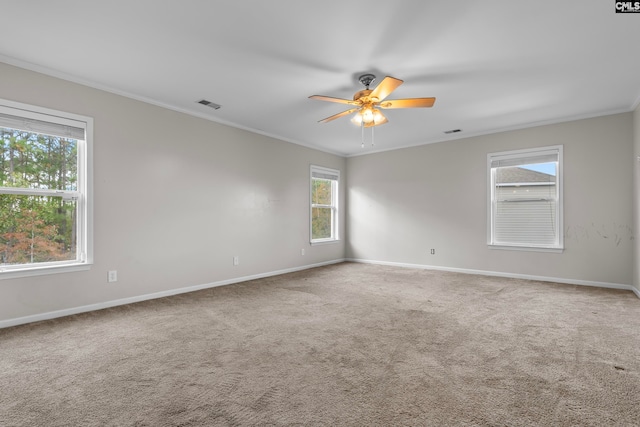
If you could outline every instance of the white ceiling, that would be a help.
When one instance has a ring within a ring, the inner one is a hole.
[[[403,1],[201,0],[164,1],[150,0],[117,0],[89,2],[85,0],[2,0],[0,60],[273,137],[341,155],[356,155],[530,126],[632,110],[638,103],[640,95],[640,14],[617,14],[612,0],[515,0]],[[406,81],[388,98],[437,97],[434,108],[385,110],[389,123],[375,128],[375,147],[360,148],[361,131],[345,117],[322,125],[316,121],[344,110],[349,106],[308,99],[313,94],[350,98],[363,87],[358,83],[358,75],[371,72],[381,80],[386,74]],[[217,111],[195,103],[204,98],[223,106]],[[463,129],[459,134],[445,135],[444,130]]]

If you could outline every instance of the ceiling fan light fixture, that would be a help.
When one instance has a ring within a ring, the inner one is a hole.
[[[376,125],[377,124],[382,122],[384,117],[379,109],[373,109],[373,121]]]
[[[373,126],[384,123],[385,121],[384,115],[382,113],[379,109],[370,107],[364,107],[360,110],[352,117],[351,122],[356,125],[361,126],[364,122],[364,125],[368,125],[367,127]]]
[[[374,122],[374,113],[372,108],[370,107],[365,107],[361,112],[362,117],[362,121],[366,124],[370,124],[370,123]]]

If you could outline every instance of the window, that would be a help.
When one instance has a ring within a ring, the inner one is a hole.
[[[92,126],[92,119],[0,99],[0,278],[86,269],[91,262],[90,216],[91,200],[88,193],[89,185],[88,164]]]
[[[488,154],[489,186],[489,208],[488,245],[509,248],[522,248],[536,250],[561,251],[563,247],[562,208],[562,145],[532,149]]]
[[[338,240],[338,195],[339,171],[311,165],[311,243],[318,243],[329,242]]]

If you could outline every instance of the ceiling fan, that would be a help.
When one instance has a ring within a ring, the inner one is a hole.
[[[385,100],[403,81],[389,76],[385,77],[375,89],[370,90],[369,86],[377,77],[372,74],[365,74],[359,77],[359,82],[365,86],[365,89],[355,93],[352,100],[319,95],[313,95],[308,98],[345,104],[354,106],[355,107],[321,120],[318,123],[325,123],[356,112],[351,121],[359,126],[368,127],[377,126],[388,122],[387,118],[383,115],[379,108],[385,109],[404,108],[419,108],[432,107],[435,102],[435,98],[413,98],[407,99]]]

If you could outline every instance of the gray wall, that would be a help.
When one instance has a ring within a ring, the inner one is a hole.
[[[637,233],[640,228],[640,106],[638,106],[634,112],[634,121],[633,144],[634,149],[633,160],[633,195],[632,199],[634,204],[633,208],[634,229]],[[640,294],[640,238],[634,239],[633,278],[633,284]]]
[[[626,113],[464,139],[381,153],[349,158],[347,162],[348,211],[347,258],[501,273],[630,286],[633,282],[633,248],[632,190],[633,113]],[[562,254],[524,251],[493,250],[487,247],[487,209],[486,156],[489,152],[564,144],[564,218],[565,250]],[[429,253],[432,248],[436,249],[435,256]]]
[[[89,271],[0,281],[0,321],[138,296],[339,260],[344,256],[344,241],[336,244],[309,246],[309,164],[345,170],[344,158],[262,136],[0,63],[0,98],[94,117],[94,267]],[[107,283],[107,270],[118,270],[118,283]],[[233,267],[234,255],[240,256],[240,265]],[[343,182],[341,192],[344,207],[345,186]],[[340,221],[343,237],[345,220]]]

